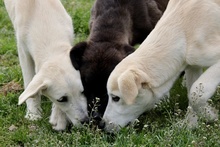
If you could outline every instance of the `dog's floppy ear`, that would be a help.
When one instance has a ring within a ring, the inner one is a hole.
[[[129,45],[125,45],[123,48],[125,52],[126,56],[134,52],[135,50],[135,48]]]
[[[72,49],[70,53],[70,58],[72,63],[76,70],[80,70],[79,69],[82,63],[82,60],[84,52],[87,46],[87,42],[81,42],[77,44],[76,44]]]
[[[122,73],[122,74],[118,79],[118,85],[120,92],[121,93],[124,100],[126,104],[130,105],[133,104],[138,94],[138,92],[140,88],[144,88],[144,89],[148,87],[149,78],[146,73],[138,69],[129,69]]]
[[[28,85],[24,91],[19,97],[19,100],[18,105],[20,105],[24,102],[29,98],[33,98],[36,94],[40,93],[41,91],[46,89],[48,86],[48,85],[44,80],[43,82],[42,76],[38,75],[35,75],[31,82]]]

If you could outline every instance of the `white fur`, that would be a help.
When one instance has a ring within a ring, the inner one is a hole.
[[[6,8],[13,24],[15,29],[17,42],[18,53],[24,81],[25,91],[19,96],[19,104],[22,104],[25,100],[27,104],[27,111],[26,118],[33,120],[41,118],[41,109],[40,105],[41,99],[41,94],[47,96],[56,105],[53,110],[52,114],[49,121],[56,126],[53,127],[57,130],[61,130],[65,129],[67,122],[66,116],[71,120],[73,124],[77,125],[79,121],[80,121],[87,117],[86,101],[84,96],[80,93],[84,90],[80,78],[79,70],[77,72],[73,67],[70,60],[69,53],[72,47],[73,31],[72,20],[59,0],[20,0],[16,1],[10,0],[4,0]],[[57,100],[63,96],[68,96],[68,102],[58,102]]]
[[[220,82],[220,0],[170,0],[167,9],[155,28],[151,33],[135,52],[127,57],[118,64],[111,74],[108,80],[107,87],[109,95],[109,101],[103,118],[106,123],[105,130],[110,131],[119,129],[119,126],[124,127],[127,123],[132,121],[145,111],[154,107],[154,106],[170,89],[175,81],[184,69],[186,72],[186,85],[188,90],[189,106],[188,112],[186,117],[186,121],[189,127],[196,127],[198,116],[203,116],[211,120],[218,119],[218,112],[207,103],[207,101],[214,93]],[[120,97],[119,102],[114,102],[112,98],[116,96]],[[209,67],[203,74],[202,69],[204,67]]]

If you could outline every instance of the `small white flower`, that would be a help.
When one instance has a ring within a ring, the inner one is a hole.
[[[135,122],[137,123],[141,122],[137,119],[135,119]]]
[[[191,143],[194,144],[197,142],[193,140]]]
[[[144,128],[147,128],[149,126],[146,124],[145,123]]]

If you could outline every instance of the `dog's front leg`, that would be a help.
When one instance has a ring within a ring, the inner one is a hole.
[[[207,118],[210,121],[212,121],[218,118],[218,112],[215,108],[211,107],[208,101],[215,92],[218,85],[219,85],[220,81],[220,62],[212,66],[207,69],[193,84],[190,89],[189,98],[189,104],[193,111],[191,111],[193,112],[188,114],[187,118],[191,118],[193,117],[195,118],[199,116]],[[189,122],[189,124],[193,124],[191,123]]]
[[[24,47],[26,46],[22,44],[20,40],[18,40],[18,52],[20,63],[22,70],[24,84],[25,90],[26,88],[33,78],[35,74],[34,63],[30,55],[26,52],[27,50],[28,49]],[[27,111],[25,117],[26,118],[30,120],[37,120],[41,118],[41,112],[42,110],[40,106],[41,100],[40,94],[36,94],[35,96],[26,100],[27,107]]]
[[[65,113],[56,106],[57,105],[53,103],[52,110],[49,122],[52,124],[54,130],[60,131],[65,130],[68,123],[68,121]]]
[[[186,84],[188,95],[190,91],[190,89],[192,85],[200,76],[203,72],[203,69],[201,67],[189,66],[185,69],[185,75],[184,75],[186,79],[185,78],[186,82]]]

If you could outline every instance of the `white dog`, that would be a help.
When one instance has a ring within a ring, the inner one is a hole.
[[[25,91],[19,96],[19,104],[22,104],[25,100],[27,104],[27,111],[26,118],[33,120],[41,118],[40,96],[41,94],[47,96],[54,104],[50,122],[54,125],[54,129],[59,130],[65,129],[67,121],[66,116],[69,118],[72,123],[76,125],[80,122],[87,120],[87,106],[85,97],[82,93],[84,89],[81,82],[79,71],[76,71],[73,67],[70,60],[69,53],[72,47],[73,31],[72,21],[70,17],[67,13],[60,0],[4,0],[6,8],[14,26],[16,34],[17,44],[20,63],[22,69]]]
[[[135,52],[127,57],[118,64],[111,74],[108,80],[107,86],[109,97],[109,101],[103,118],[105,122],[105,127],[103,123],[99,126],[104,127],[106,131],[119,130],[119,126],[123,127],[130,122],[134,121],[137,117],[145,111],[154,108],[155,104],[170,90],[175,80],[179,77],[180,73],[184,70],[186,71],[186,76],[189,102],[188,113],[185,121],[189,127],[196,127],[198,116],[203,116],[210,120],[214,120],[218,118],[218,112],[207,103],[207,101],[214,93],[220,82],[220,1],[212,0],[170,0],[167,9],[155,28],[148,37]],[[208,67],[204,74],[202,71],[202,67]]]

